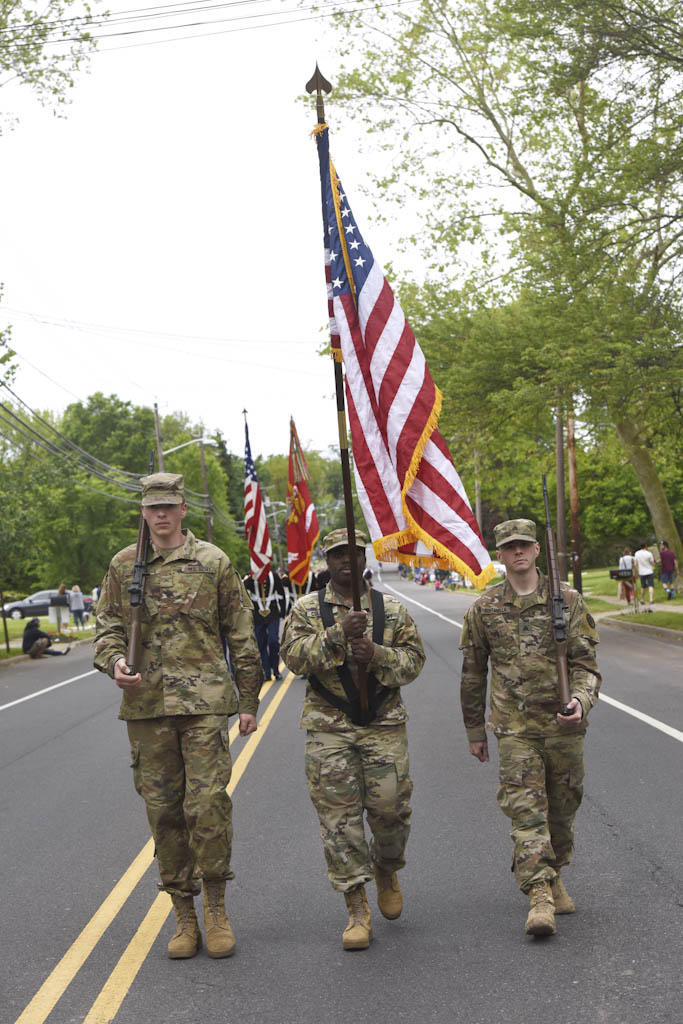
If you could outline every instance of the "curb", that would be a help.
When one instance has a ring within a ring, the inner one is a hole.
[[[666,642],[680,645],[683,644],[683,631],[648,625],[623,621],[610,617],[604,617],[599,620],[598,626],[606,625],[613,628],[642,633],[662,642]]]
[[[31,659],[29,655],[23,653],[13,657],[0,659],[0,672],[3,668],[31,661],[35,661],[39,659]],[[81,638],[70,642],[69,647],[72,648],[80,646],[86,643],[92,643],[94,638]]]

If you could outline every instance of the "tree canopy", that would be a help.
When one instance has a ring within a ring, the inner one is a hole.
[[[486,469],[492,469],[487,438],[500,439],[501,406],[524,423],[542,408],[575,413],[585,431],[611,431],[631,463],[658,536],[673,536],[680,558],[683,552],[662,475],[662,428],[681,434],[683,215],[683,80],[678,62],[646,50],[644,33],[668,47],[680,22],[680,4],[665,5],[662,18],[646,24],[647,3],[634,1],[596,6],[578,3],[537,4],[535,0],[424,0],[403,10],[378,7],[373,14],[339,16],[344,32],[340,45],[345,65],[335,97],[352,119],[360,120],[369,131],[368,142],[391,151],[390,171],[372,182],[380,203],[398,219],[398,208],[419,209],[424,231],[410,240],[423,246],[431,271],[422,302],[422,336],[429,336],[428,321],[442,326],[447,318],[443,303],[456,295],[459,309],[474,315],[479,342],[495,348],[486,355],[476,348],[477,363],[487,362],[494,372],[479,393],[478,432],[470,439]],[[448,399],[457,406],[471,366],[460,360],[469,347],[442,346],[441,365],[451,357],[454,372],[443,375]],[[509,365],[505,346],[515,347],[519,373],[498,392],[499,367]],[[633,28],[617,47],[619,17]],[[517,439],[521,452],[534,431]]]

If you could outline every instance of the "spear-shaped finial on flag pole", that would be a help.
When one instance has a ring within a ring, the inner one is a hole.
[[[344,381],[341,361],[333,350],[336,397],[341,464],[346,523],[349,545],[353,544],[355,539],[355,520],[352,490],[344,393]],[[305,87],[308,93],[316,92],[318,128],[325,123],[324,105],[322,93],[330,93],[333,87],[323,76],[316,63],[315,73]],[[360,575],[356,558],[350,558],[352,592],[353,606],[354,610],[361,610],[360,595]],[[358,688],[361,708],[364,713],[368,713],[368,701],[366,675],[363,666],[358,665]],[[326,275],[331,326],[333,332],[332,290],[329,255],[329,242],[326,237]],[[326,203],[326,196],[323,184],[322,200],[323,206],[323,222],[326,223],[325,207]]]
[[[315,73],[306,85],[306,91],[313,94],[314,90],[317,94],[317,118],[319,124],[323,124],[325,120],[324,113],[324,106],[322,94],[323,91],[328,94],[332,91],[332,85],[325,79],[316,63]]]

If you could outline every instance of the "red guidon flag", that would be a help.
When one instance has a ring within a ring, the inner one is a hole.
[[[303,586],[308,578],[313,548],[319,536],[319,524],[307,482],[309,474],[293,419],[290,419],[290,444],[287,501],[288,515],[286,528],[288,557],[288,573],[291,581],[299,586]]]
[[[437,566],[459,571],[481,589],[495,573],[461,481],[453,465],[449,450],[437,427],[442,398],[428,370],[425,358],[383,273],[361,235],[329,155],[328,125],[317,125],[315,131],[321,170],[326,272],[333,356],[343,359],[357,493],[378,560]]]

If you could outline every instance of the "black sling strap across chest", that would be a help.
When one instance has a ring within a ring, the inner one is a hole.
[[[354,725],[363,726],[369,725],[375,718],[381,705],[389,695],[391,690],[379,683],[374,673],[369,672],[367,678],[368,712],[361,710],[359,693],[346,660],[336,670],[346,695],[346,700],[329,691],[315,675],[309,675],[308,679],[312,689],[328,703],[342,711],[350,718]],[[371,602],[373,618],[372,639],[375,644],[382,645],[384,636],[385,614],[383,595],[376,590],[370,589],[369,594]],[[325,628],[335,625],[333,606],[325,601],[325,588],[318,590],[318,596],[321,618]]]

